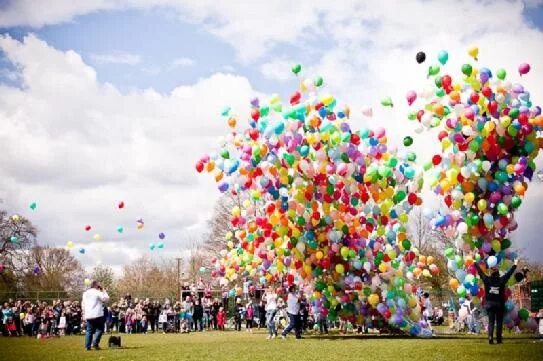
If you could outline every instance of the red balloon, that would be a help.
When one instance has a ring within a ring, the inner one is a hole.
[[[295,105],[295,104],[299,103],[299,102],[301,98],[301,94],[298,90],[291,95],[290,102],[291,105]]]
[[[252,140],[257,140],[259,135],[259,133],[257,129],[256,129],[253,128],[249,130],[249,135]]]
[[[125,205],[123,201],[121,201],[120,203],[119,201],[118,208],[120,209],[124,208]]]
[[[481,92],[485,97],[490,98],[488,97],[492,96],[492,89],[490,87],[486,86],[484,86],[481,91]]]
[[[444,75],[441,80],[441,83],[444,88],[447,88],[451,86],[452,84],[452,78],[448,75]]]
[[[85,231],[90,231],[91,230],[91,226],[90,225],[86,225],[85,227]]]
[[[409,204],[413,205],[417,202],[418,198],[416,194],[414,193],[409,193],[408,198],[408,200]]]
[[[254,121],[257,121],[260,117],[260,113],[258,109],[253,109],[251,112],[251,116]]]
[[[479,101],[479,95],[475,92],[470,95],[470,101],[475,104]]]
[[[201,173],[202,172],[204,168],[204,164],[200,161],[198,161],[195,166],[198,173]],[[119,203],[119,208],[123,208],[120,205]]]
[[[448,137],[448,133],[445,131],[440,131],[438,135],[438,138],[441,142],[443,139]]]
[[[432,163],[435,165],[439,165],[441,163],[442,159],[443,158],[439,155],[434,155],[432,158]]]

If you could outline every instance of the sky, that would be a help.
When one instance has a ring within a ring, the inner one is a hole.
[[[29,218],[39,229],[39,242],[64,247],[70,240],[76,245],[73,252],[87,269],[101,263],[117,269],[143,255],[166,259],[187,255],[195,239],[206,231],[206,223],[220,194],[212,178],[195,173],[194,164],[202,155],[218,149],[217,139],[229,131],[219,112],[228,104],[240,118],[248,118],[249,100],[277,93],[286,99],[300,81],[289,72],[293,63],[302,63],[302,77],[323,76],[326,90],[351,107],[353,127],[386,126],[391,141],[400,144],[404,136],[413,135],[419,159],[428,159],[438,150],[433,132],[419,134],[406,117],[409,110],[403,99],[407,90],[425,87],[427,66],[441,48],[450,52],[446,69],[456,72],[460,65],[469,60],[466,49],[474,44],[480,47],[479,64],[493,69],[506,68],[512,82],[520,80],[516,72],[519,63],[529,62],[533,69],[522,81],[537,104],[543,103],[543,1],[352,1],[336,2],[315,0],[283,1],[255,1],[91,0],[87,1],[51,0],[43,3],[29,0],[0,0],[0,191],[1,207]],[[538,235],[543,183],[532,183],[517,218],[520,225],[513,238],[526,257],[543,262],[543,242]],[[392,109],[378,106],[381,97],[391,95],[397,105]],[[158,233],[165,233],[164,249],[149,251],[149,243],[159,243]],[[415,62],[415,54],[422,49],[430,58],[423,67]],[[366,118],[360,112],[365,105],[374,108],[374,117]],[[136,230],[136,220],[142,218],[146,224],[143,230]],[[39,206],[33,211],[28,208],[33,201]],[[117,207],[119,201],[126,202],[122,210]],[[84,228],[87,224],[93,227],[88,233]],[[541,155],[536,163],[543,168]],[[76,251],[84,246],[85,255]]]

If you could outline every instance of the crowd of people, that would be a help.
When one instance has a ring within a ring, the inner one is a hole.
[[[116,301],[105,302],[99,319],[104,323],[103,332],[134,334],[139,333],[183,333],[230,329],[251,332],[255,329],[267,329],[269,339],[278,336],[277,329],[282,329],[284,337],[293,329],[297,338],[309,330],[316,330],[323,334],[327,334],[330,327],[345,332],[368,332],[368,328],[383,327],[383,321],[377,312],[362,325],[358,325],[353,321],[330,320],[325,307],[312,305],[304,293],[293,289],[288,292],[282,287],[264,289],[260,287],[244,286],[239,293],[233,294],[224,288],[220,294],[206,287],[192,289],[184,285],[181,294],[181,300],[156,300],[134,298],[128,293]],[[87,324],[81,302],[77,301],[34,302],[18,300],[10,300],[1,306],[0,328],[2,336],[19,336],[24,335],[41,337],[58,336],[83,333]]]

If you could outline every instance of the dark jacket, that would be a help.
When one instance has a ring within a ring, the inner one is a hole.
[[[485,274],[477,263],[475,263],[478,272],[480,277],[483,281],[485,289],[485,298],[487,306],[499,305],[502,306],[505,304],[505,286],[511,276],[515,270],[517,266],[513,265],[509,271],[504,275],[500,277],[499,274],[497,276],[491,275],[489,276]]]
[[[203,308],[201,304],[194,305],[193,318],[196,319],[202,319],[203,317]]]

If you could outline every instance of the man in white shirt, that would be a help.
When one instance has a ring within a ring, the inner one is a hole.
[[[99,345],[102,334],[104,330],[105,321],[104,312],[104,304],[102,303],[109,301],[109,297],[107,292],[103,291],[98,281],[93,281],[90,288],[83,293],[82,300],[83,317],[86,321],[86,325],[85,346],[87,351],[91,351],[91,344],[94,349],[98,350],[100,349]],[[96,332],[96,335],[93,343],[93,337]]]
[[[292,284],[289,288],[289,291],[287,299],[287,312],[289,319],[289,324],[282,333],[282,339],[286,339],[286,335],[294,328],[296,339],[301,339],[301,328],[300,307],[299,298],[296,292],[296,286]]]

